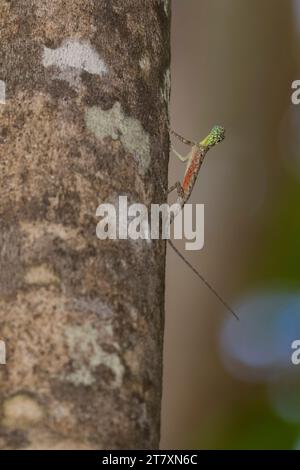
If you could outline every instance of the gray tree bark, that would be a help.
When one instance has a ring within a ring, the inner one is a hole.
[[[139,202],[148,205],[162,202],[161,180],[166,185],[169,144],[168,131],[170,0],[2,0],[0,6],[0,90],[6,89],[0,108],[0,339],[6,342],[8,364],[0,366],[0,448],[5,449],[104,449],[157,448],[159,441],[164,304],[165,248],[163,241],[99,240],[96,236],[96,209],[101,202],[116,202],[119,195],[128,195],[128,203]]]

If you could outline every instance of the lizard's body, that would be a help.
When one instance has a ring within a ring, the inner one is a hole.
[[[210,133],[205,139],[198,143],[191,142],[185,139],[173,131],[171,132],[184,143],[192,147],[191,151],[184,157],[179,154],[176,150],[172,149],[179,159],[184,162],[187,162],[184,176],[182,182],[178,182],[168,190],[170,192],[176,189],[178,196],[176,201],[179,206],[179,210],[171,215],[171,223],[184,207],[191,195],[197,179],[201,167],[208,150],[220,142],[225,138],[225,131],[223,127],[219,126],[214,126]],[[169,244],[178,255],[193,271],[216,296],[225,307],[238,319],[237,315],[227,303],[223,299],[212,286],[187,260],[174,245],[172,241],[168,239]]]
[[[178,152],[173,149],[174,152],[182,162],[186,162],[186,170],[182,182],[178,182],[168,191],[170,192],[176,188],[178,196],[176,203],[180,205],[180,210],[173,216],[172,221],[188,201],[191,195],[198,177],[199,172],[207,152],[214,146],[220,142],[225,138],[225,131],[223,127],[219,126],[214,126],[209,135],[205,139],[198,143],[191,142],[183,138],[173,131],[171,132],[184,143],[193,146],[191,150],[184,158]]]

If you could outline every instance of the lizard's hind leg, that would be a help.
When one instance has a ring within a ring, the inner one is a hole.
[[[183,194],[183,190],[180,182],[179,181],[177,182],[172,186],[168,189],[168,193],[169,195],[172,191],[176,190],[178,195],[178,196],[182,196]]]

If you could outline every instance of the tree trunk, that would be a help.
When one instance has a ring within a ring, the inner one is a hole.
[[[157,448],[159,441],[164,303],[165,245],[163,241],[99,240],[96,236],[96,208],[103,202],[115,203],[120,195],[127,195],[128,203],[139,202],[148,205],[162,202],[161,182],[166,185],[169,143],[168,128],[170,0],[2,0],[0,7],[0,80],[6,96],[0,101],[0,123],[0,339],[6,342],[7,364],[0,366],[0,445],[2,449],[106,449]]]

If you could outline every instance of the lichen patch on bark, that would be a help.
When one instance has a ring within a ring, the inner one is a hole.
[[[165,14],[168,16],[170,15],[170,0],[162,0],[164,3]]]
[[[20,429],[34,426],[38,423],[43,419],[44,413],[43,409],[39,403],[33,398],[24,394],[19,394],[5,400],[2,406],[2,413],[3,417],[1,421],[1,425],[7,428]]]
[[[52,272],[46,264],[42,264],[38,266],[33,266],[29,268],[25,274],[25,279],[24,279],[27,284],[32,284],[43,285],[59,283],[60,279]]]
[[[150,68],[151,70],[151,65],[149,57],[146,55],[142,57],[139,62],[140,67],[142,70],[146,75],[147,76],[149,76]]]
[[[72,363],[72,371],[62,379],[72,383],[76,386],[80,385],[89,386],[96,382],[96,378],[93,374],[99,366],[103,366],[108,369],[113,374],[109,386],[113,388],[122,386],[124,368],[119,357],[119,347],[114,338],[113,331],[111,323],[104,323],[100,331],[90,325],[84,325],[84,327],[68,327],[65,332],[69,349],[69,356]],[[110,351],[106,351],[102,344],[104,341],[110,345]]]
[[[85,248],[87,244],[85,237],[81,230],[79,229],[66,226],[60,223],[36,222],[20,221],[20,229],[23,235],[23,242],[25,246],[29,248],[37,244],[43,244],[47,240],[53,240],[58,239],[67,244],[71,248],[75,250],[81,250]]]
[[[92,107],[87,110],[85,118],[86,125],[88,130],[94,133],[97,138],[103,141],[104,137],[110,137],[115,140],[119,138],[126,152],[129,152],[137,162],[140,173],[144,176],[147,171],[151,162],[150,145],[150,140],[149,136],[144,130],[140,122],[137,120],[125,115],[119,102],[116,102],[112,108],[108,110],[103,110],[99,107]]]
[[[0,80],[0,106],[2,103],[2,105],[6,103],[6,85],[4,81],[2,80]]]
[[[169,103],[170,97],[171,78],[170,77],[170,69],[168,68],[165,72],[164,77],[163,88],[162,86],[161,93],[162,97],[165,103]]]
[[[69,40],[64,40],[61,46],[55,49],[51,49],[44,46],[43,55],[43,63],[44,67],[48,68],[50,67],[54,69],[52,77],[61,80],[65,80],[72,86],[76,88],[80,88],[81,81],[80,77],[82,72],[84,71],[90,74],[101,76],[107,73],[107,67],[97,52],[88,41],[81,41],[74,39],[67,39]]]

